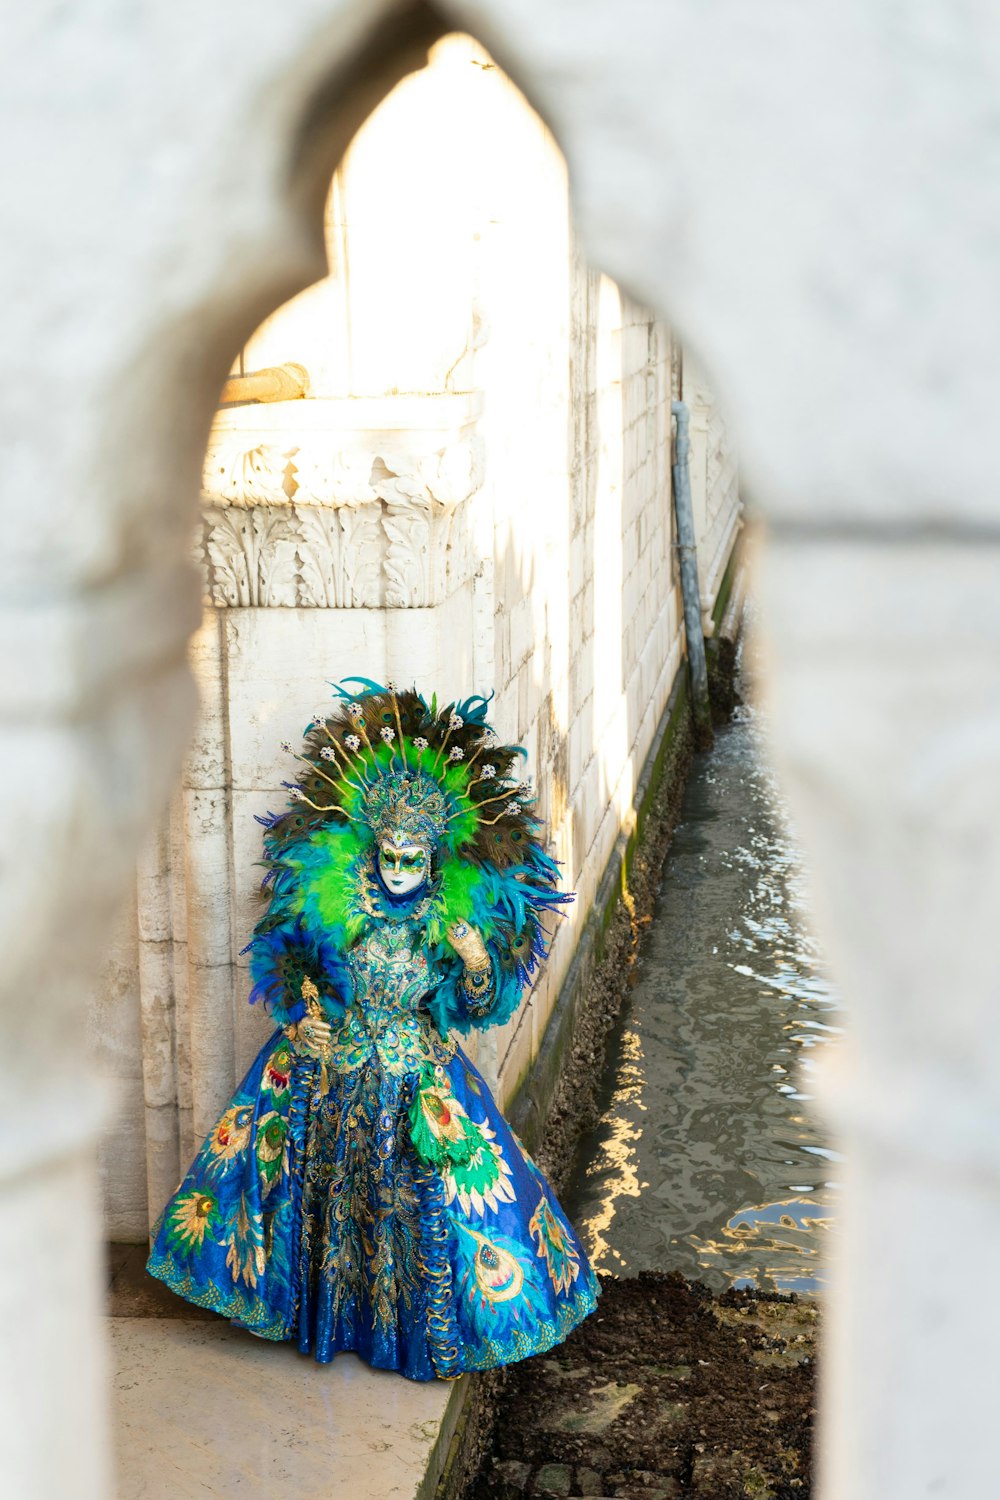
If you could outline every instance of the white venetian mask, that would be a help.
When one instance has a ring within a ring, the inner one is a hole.
[[[383,838],[378,845],[377,860],[380,876],[387,889],[394,895],[405,895],[413,892],[423,885],[428,876],[430,864],[428,851],[420,845],[410,843],[398,844]]]

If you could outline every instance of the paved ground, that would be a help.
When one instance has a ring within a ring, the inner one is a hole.
[[[112,1247],[110,1270],[111,1333],[120,1500],[190,1500],[237,1496],[250,1500],[286,1493],[302,1500],[426,1500],[432,1496],[464,1394],[464,1382],[417,1384],[392,1374],[371,1371],[353,1356],[339,1356],[332,1366],[319,1366],[287,1345],[273,1345],[233,1328],[219,1317],[183,1303],[143,1273],[144,1247]]]

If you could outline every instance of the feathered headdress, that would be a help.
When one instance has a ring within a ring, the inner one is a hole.
[[[444,937],[447,926],[461,918],[478,928],[499,966],[499,992],[487,1024],[505,1021],[546,948],[540,917],[573,897],[558,891],[558,867],[541,846],[542,825],[531,811],[531,787],[516,776],[523,748],[502,745],[486,721],[487,700],[478,696],[440,708],[417,693],[355,677],[334,687],[334,709],[308,726],[301,754],[284,745],[303,765],[298,778],[287,781],[289,810],[263,818],[271,903],[250,944],[252,973],[259,978],[251,997],[274,1005],[274,987],[260,982],[277,971],[271,949],[280,949],[285,968],[290,941],[304,964],[323,961],[331,945],[342,955],[385,910],[373,854],[376,840],[419,844],[435,857],[432,877],[411,915],[420,919],[431,956],[454,971],[457,963]],[[471,1024],[459,983],[443,985],[427,1002],[442,1030]],[[348,1003],[343,965],[335,977],[326,964],[328,1005],[331,986]]]

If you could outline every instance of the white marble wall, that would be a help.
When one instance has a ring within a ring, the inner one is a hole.
[[[562,265],[563,295],[549,302],[552,334],[545,356],[568,375],[559,380],[529,364],[502,417],[508,431],[522,431],[537,408],[539,386],[547,393],[542,409],[552,445],[549,463],[527,472],[517,466],[516,444],[501,449],[495,483],[509,499],[497,519],[496,677],[499,711],[527,747],[539,788],[541,813],[551,822],[554,850],[579,898],[560,925],[548,967],[527,1003],[496,1036],[505,1097],[516,1088],[538,1047],[615,840],[632,815],[632,792],[682,659],[681,609],[671,561],[670,454],[670,339],[665,329],[623,296],[612,282],[588,270],[573,252]],[[523,332],[511,318],[507,334],[516,340]]]
[[[699,542],[699,568],[701,581],[703,626],[706,634],[712,634],[711,618],[717,592],[731,552],[735,533],[741,522],[742,508],[739,502],[739,472],[732,434],[716,396],[694,357],[685,351],[682,363],[682,394],[689,407],[690,462],[694,519]]]

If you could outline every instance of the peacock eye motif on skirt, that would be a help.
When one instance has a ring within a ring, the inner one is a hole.
[[[466,1229],[466,1233],[474,1236],[478,1245],[473,1262],[476,1284],[489,1302],[494,1303],[507,1301],[519,1296],[524,1282],[524,1272],[516,1256],[506,1249],[474,1230]]]
[[[176,1197],[170,1211],[167,1226],[168,1240],[173,1248],[189,1253],[202,1247],[207,1231],[218,1222],[218,1198],[212,1193],[194,1190]]]
[[[255,1148],[257,1161],[262,1185],[266,1191],[270,1189],[280,1172],[286,1139],[286,1123],[276,1111],[271,1111],[261,1117],[258,1123]]]
[[[545,1260],[549,1276],[556,1293],[568,1293],[581,1272],[579,1255],[559,1221],[551,1211],[543,1195],[529,1223],[529,1232],[538,1245],[537,1254]]]
[[[264,1087],[278,1100],[288,1092],[292,1068],[292,1050],[288,1042],[282,1042],[272,1055],[265,1068],[263,1081]]]
[[[209,1152],[220,1164],[232,1161],[244,1152],[250,1140],[253,1110],[250,1104],[233,1105],[226,1110],[209,1136],[207,1143]]]

